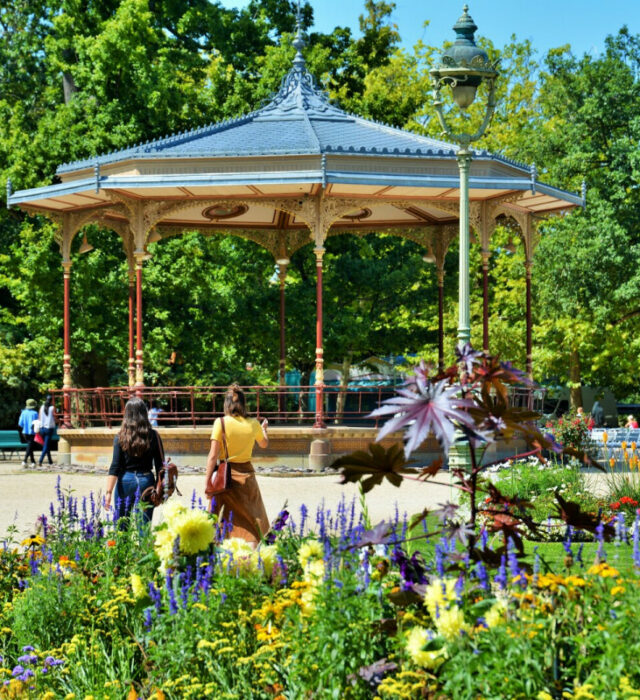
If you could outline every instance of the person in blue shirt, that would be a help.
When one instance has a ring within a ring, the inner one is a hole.
[[[33,399],[26,400],[26,406],[22,411],[19,418],[18,425],[27,442],[26,452],[21,466],[26,467],[30,457],[32,465],[35,465],[34,450],[34,442],[36,435],[33,425],[34,421],[38,418],[38,414],[36,410],[37,402]]]

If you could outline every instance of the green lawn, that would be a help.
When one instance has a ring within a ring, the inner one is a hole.
[[[566,554],[562,542],[540,542],[524,540],[525,548],[525,562],[533,566],[535,557],[536,546],[541,559],[541,571],[545,571],[547,566],[556,574],[569,573],[565,565]],[[604,545],[607,561],[624,575],[636,575],[633,565],[631,545],[623,545],[617,546],[611,542]],[[428,540],[416,540],[410,543],[412,551],[419,550],[428,562],[434,558],[434,547],[439,538],[435,537]],[[585,569],[593,564],[598,547],[598,542],[585,542],[582,551],[582,557]],[[440,525],[439,521],[434,515],[430,514],[427,519],[428,531],[433,532],[439,529]],[[570,571],[575,574],[581,570],[580,564],[574,561]],[[580,543],[574,543],[572,548],[574,560],[577,554]],[[420,525],[414,532],[414,536],[418,536],[420,529]],[[497,538],[493,541],[495,546],[499,546]],[[463,549],[459,543],[458,549]]]

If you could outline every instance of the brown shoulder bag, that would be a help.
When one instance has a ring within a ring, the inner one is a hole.
[[[209,498],[216,496],[228,490],[232,487],[231,468],[229,461],[229,453],[226,438],[226,433],[224,423],[224,417],[221,418],[222,436],[222,443],[226,457],[224,460],[218,459],[218,463],[205,492],[206,496]]]
[[[147,488],[143,491],[140,497],[142,501],[150,503],[155,507],[160,505],[168,499],[175,491],[178,495],[182,495],[177,487],[178,467],[168,459],[165,460],[163,445],[159,434],[156,432],[161,457],[163,465],[160,471],[155,485]],[[165,478],[168,473],[168,487],[165,492]]]

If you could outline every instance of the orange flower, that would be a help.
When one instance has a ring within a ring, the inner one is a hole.
[[[615,466],[615,458],[613,457],[612,456],[609,460],[609,464],[611,469],[613,469]]]
[[[112,539],[110,540],[108,540],[106,544],[107,544],[107,547],[112,547],[116,545],[116,541]]]

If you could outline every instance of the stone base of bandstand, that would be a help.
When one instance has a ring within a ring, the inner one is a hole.
[[[335,426],[319,429],[303,426],[271,426],[269,430],[269,446],[265,449],[255,448],[253,462],[256,468],[286,468],[322,472],[328,468],[332,461],[341,456],[357,450],[367,450],[369,444],[375,441],[378,429],[365,427]],[[58,463],[62,466],[81,465],[107,470],[111,462],[114,438],[119,428],[98,427],[81,429],[60,429],[60,439],[58,449]],[[204,469],[210,446],[211,427],[161,427],[159,431],[163,441],[165,452],[177,465]],[[509,443],[499,442],[488,447],[485,462],[509,457],[524,450],[524,443],[516,441]],[[435,438],[430,438],[412,456],[416,466],[427,465],[443,454]],[[386,447],[402,442],[402,434],[387,436],[381,443]]]

